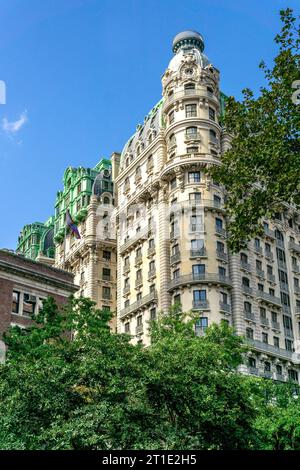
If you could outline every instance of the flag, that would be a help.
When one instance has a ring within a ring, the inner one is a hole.
[[[79,239],[81,238],[77,225],[74,222],[69,212],[69,210],[67,210],[66,213],[66,224],[71,230],[76,238]]]

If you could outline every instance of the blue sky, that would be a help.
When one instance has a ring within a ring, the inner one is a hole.
[[[172,55],[171,46],[173,35],[185,29],[196,29],[204,36],[207,56],[221,72],[221,88],[227,94],[241,97],[240,91],[247,86],[257,91],[264,79],[257,66],[262,58],[271,63],[276,51],[273,38],[279,29],[279,9],[290,6],[299,14],[299,0],[121,0],[0,0],[0,79],[5,81],[7,88],[7,103],[0,106],[0,247],[15,248],[18,234],[23,225],[36,221],[44,221],[52,214],[57,190],[61,189],[63,172],[67,166],[94,166],[101,157],[109,157],[113,151],[120,151],[135,128],[161,96],[161,77]]]

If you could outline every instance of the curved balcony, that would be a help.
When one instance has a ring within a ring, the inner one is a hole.
[[[190,252],[190,258],[196,258],[207,257],[207,255],[206,248],[203,247],[199,249],[191,249]]]
[[[257,299],[265,302],[277,307],[281,307],[282,306],[281,299],[278,297],[272,295],[263,291],[257,290],[256,295]]]
[[[190,200],[190,199],[172,204],[170,207],[170,212],[175,214],[175,213],[179,212],[181,213],[183,209],[184,210],[190,211],[193,209],[198,208],[204,210],[215,210],[223,212],[225,212],[224,202],[220,201],[206,198],[204,199],[198,199]],[[221,233],[226,233],[225,231]]]
[[[219,104],[219,101],[217,97],[212,93],[206,90],[201,89],[197,87],[193,88],[195,89],[187,89],[176,92],[165,98],[163,105],[163,111],[166,112],[174,102],[183,98],[190,99],[206,97],[216,104]]]
[[[225,302],[220,301],[219,303],[220,307],[220,311],[225,312],[223,313],[230,314],[231,312],[231,304],[229,304]]]
[[[193,274],[183,275],[179,276],[172,280],[171,279],[169,290],[170,291],[181,286],[187,285],[200,284],[215,284],[230,287],[233,285],[229,277],[225,276],[222,276],[217,273],[202,273],[200,274]]]
[[[181,254],[179,251],[177,252],[172,255],[171,255],[170,259],[170,263],[171,265],[177,263],[181,261]]]
[[[140,309],[142,309],[153,302],[157,302],[158,298],[157,292],[155,291],[143,297],[139,300],[121,310],[120,315],[121,320],[123,318],[127,315],[131,314]]]
[[[273,345],[268,344],[258,340],[248,339],[246,341],[251,348],[260,352],[268,353],[272,355],[278,356],[282,358],[287,358],[285,359],[292,360],[294,363],[299,364],[300,362],[300,354],[295,352],[289,351],[288,350],[276,347]]]
[[[208,310],[210,309],[208,300],[193,300],[193,310]]]
[[[298,254],[300,254],[300,244],[298,243],[297,243],[290,241],[288,245],[289,250],[290,250]]]
[[[143,241],[148,239],[149,232],[149,228],[147,227],[138,232],[124,243],[120,246],[120,254],[124,253],[130,249],[132,249],[136,246]]]

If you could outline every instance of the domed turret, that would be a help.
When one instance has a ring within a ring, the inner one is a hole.
[[[202,36],[198,32],[190,30],[187,30],[176,35],[173,41],[173,45],[172,49],[174,53],[178,53],[177,52],[180,48],[193,47],[198,48],[202,53],[204,50],[204,41]]]
[[[185,55],[189,53],[193,55],[196,59],[196,61],[201,68],[206,67],[210,62],[206,55],[203,53],[204,49],[204,40],[200,33],[191,30],[187,30],[177,34],[173,40],[172,49],[175,55],[171,60],[169,64],[168,69],[173,72],[177,72],[182,62]]]

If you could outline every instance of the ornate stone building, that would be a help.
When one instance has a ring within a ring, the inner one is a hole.
[[[55,266],[74,273],[74,281],[80,288],[77,295],[89,297],[96,302],[99,308],[116,312],[116,286],[117,270],[116,236],[113,224],[113,215],[115,200],[113,181],[118,170],[119,160],[119,154],[115,153],[110,160],[101,160],[93,169],[85,168],[67,168],[64,177],[64,190],[58,193],[55,208],[55,235],[56,247]],[[81,238],[77,240],[68,228],[66,229],[65,217],[67,208],[78,227]]]
[[[24,226],[18,238],[17,252],[33,260],[41,261],[48,264],[53,265],[54,263],[55,250],[53,236],[54,238],[54,221],[52,216],[45,223],[35,222],[35,223]]]
[[[114,223],[115,195],[113,182],[118,172],[120,155],[114,152],[110,160],[104,158],[93,168],[66,168],[63,179],[63,190],[57,193],[55,204],[55,214],[46,224],[36,223],[24,226],[18,240],[17,252],[23,254],[27,258],[43,262],[68,271],[74,275],[74,282],[79,288],[75,295],[80,295],[88,297],[95,301],[98,307],[107,309],[116,313],[116,287],[117,269],[116,250],[116,235]],[[66,213],[67,209],[78,228],[81,238],[77,240],[66,225]],[[115,320],[111,325],[115,329]]]
[[[116,181],[118,196],[117,216],[118,238],[118,331],[131,334],[136,342],[149,343],[148,324],[151,319],[155,319],[159,311],[167,312],[171,304],[180,303],[184,311],[194,311],[199,315],[195,327],[200,335],[210,323],[224,321],[234,326],[238,334],[247,336],[252,351],[242,367],[243,371],[284,381],[289,378],[298,382],[299,363],[300,303],[299,264],[300,249],[299,238],[299,215],[289,206],[281,220],[265,221],[265,235],[250,242],[246,250],[236,255],[230,254],[227,247],[226,216],[224,205],[225,191],[204,172],[207,167],[220,164],[220,155],[228,148],[229,138],[221,127],[219,119],[224,109],[224,97],[219,88],[219,72],[204,54],[204,41],[199,33],[186,31],[177,35],[172,43],[174,54],[162,78],[162,99],[151,111],[125,146],[121,155],[120,170]]]

